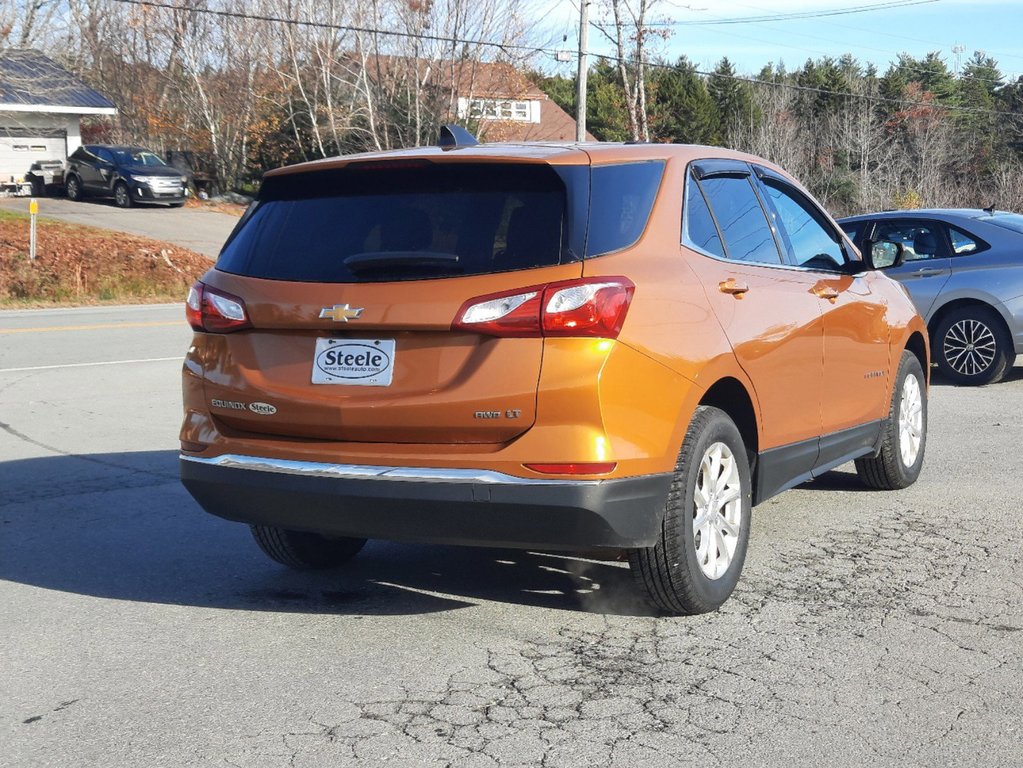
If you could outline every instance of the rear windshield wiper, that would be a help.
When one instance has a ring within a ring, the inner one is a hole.
[[[437,267],[455,270],[460,270],[459,262],[460,258],[457,254],[427,251],[382,251],[358,253],[351,255],[343,259],[343,264],[353,272],[394,267],[416,268],[423,267]]]

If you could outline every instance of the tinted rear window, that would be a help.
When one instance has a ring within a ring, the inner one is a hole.
[[[566,248],[567,189],[560,176],[547,165],[459,164],[454,163],[342,169],[268,178],[254,211],[226,245],[216,266],[223,271],[263,278],[312,282],[370,282],[459,276],[561,264]]]
[[[273,177],[266,181],[259,199],[229,239],[217,264],[219,270],[255,277],[306,282],[373,282],[434,278],[500,272],[555,265],[621,250],[635,244],[645,230],[663,175],[664,161],[629,163],[591,168],[584,165],[557,166],[521,164],[385,163]]]

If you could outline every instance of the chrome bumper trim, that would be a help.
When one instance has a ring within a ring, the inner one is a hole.
[[[475,469],[404,467],[338,464],[288,460],[230,454],[209,458],[198,457],[181,454],[180,460],[211,466],[304,476],[351,479],[470,483],[505,485],[597,485],[604,481],[595,480],[534,479],[522,478],[495,471]]]

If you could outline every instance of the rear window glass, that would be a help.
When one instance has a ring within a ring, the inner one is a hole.
[[[558,174],[547,165],[449,164],[341,169],[270,178],[250,216],[226,244],[217,265],[219,270],[261,278],[311,282],[371,282],[447,277],[523,269],[562,263],[566,239],[567,189]]]
[[[592,167],[589,228],[587,243],[587,256],[595,256],[621,250],[634,244],[640,237],[645,229],[660,183],[664,166],[662,161],[644,162]]]
[[[1023,234],[1023,215],[1012,213],[1004,214],[1000,213],[991,216],[978,218],[978,220],[991,224],[1019,233]]]

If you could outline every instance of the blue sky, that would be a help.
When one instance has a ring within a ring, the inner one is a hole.
[[[901,51],[919,57],[937,50],[952,70],[956,65],[955,47],[961,47],[960,59],[964,62],[978,49],[997,59],[1002,72],[1012,79],[1023,74],[1023,0],[693,0],[655,0],[652,16],[670,36],[654,44],[655,53],[671,61],[683,53],[701,69],[708,71],[726,54],[741,73],[756,73],[765,63],[782,61],[789,70],[800,67],[806,59],[850,53],[863,63],[874,63],[882,73]],[[565,47],[575,49],[578,31],[578,0],[539,0],[538,5],[553,40],[568,35]],[[721,24],[708,22],[770,16],[844,11],[872,6],[883,6],[860,12],[806,18]],[[612,54],[613,46],[595,30],[590,31],[590,50]],[[591,5],[591,19],[600,19],[597,2]],[[575,65],[569,64],[557,69],[567,74]],[[557,68],[553,63],[543,68]]]

